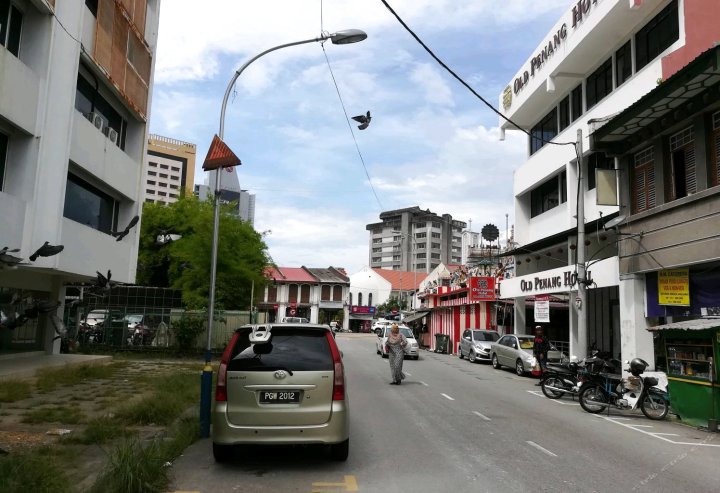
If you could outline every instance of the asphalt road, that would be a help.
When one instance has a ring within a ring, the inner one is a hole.
[[[409,376],[401,386],[390,385],[389,362],[375,354],[375,335],[337,335],[344,354],[351,407],[350,458],[344,463],[332,463],[321,448],[252,448],[229,464],[215,465],[209,440],[200,440],[173,464],[174,490],[186,492],[339,492],[343,491],[432,493],[465,490],[484,492],[686,492],[720,492],[720,434],[708,433],[672,421],[652,422],[639,413],[613,411],[596,417],[585,412],[571,399],[553,401],[544,397],[532,378],[518,377],[509,370],[495,370],[488,364],[473,364],[456,357],[422,351],[419,361],[406,360],[404,369]]]

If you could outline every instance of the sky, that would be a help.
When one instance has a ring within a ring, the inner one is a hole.
[[[511,226],[514,218],[512,186],[513,173],[527,158],[527,135],[508,131],[504,141],[499,140],[498,117],[430,57],[379,0],[204,0],[201,7],[192,0],[162,0],[149,131],[198,145],[195,184],[207,181],[201,166],[213,136],[218,131],[222,98],[235,71],[249,59],[277,45],[319,37],[320,33],[356,28],[369,34],[364,42],[346,45],[312,43],[280,49],[258,59],[238,78],[227,108],[224,140],[243,162],[236,170],[242,188],[256,195],[255,229],[265,234],[272,261],[283,267],[342,267],[352,274],[368,264],[368,224],[378,222],[381,211],[417,206],[467,222],[478,232],[486,224],[495,224],[504,236],[507,214]],[[573,1],[564,0],[386,0],[393,9],[440,58],[496,108],[501,92]],[[338,91],[349,117],[371,111],[372,120],[367,130],[357,130],[357,123],[346,118]]]

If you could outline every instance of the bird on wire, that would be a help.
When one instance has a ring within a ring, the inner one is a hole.
[[[29,260],[33,262],[39,257],[48,257],[56,255],[63,251],[64,247],[63,245],[50,245],[48,241],[45,241],[44,244],[29,257]]]
[[[132,218],[127,226],[124,230],[120,231],[111,231],[112,236],[116,237],[116,241],[121,241],[139,221],[139,216],[136,215]]]
[[[372,118],[369,110],[365,115],[360,115],[352,117],[352,119],[360,123],[360,126],[359,124],[357,129],[362,130],[366,129],[369,125]]]

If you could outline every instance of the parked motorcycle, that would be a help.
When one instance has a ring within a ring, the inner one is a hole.
[[[669,399],[667,393],[661,389],[656,387],[658,380],[654,377],[641,377],[642,373],[649,366],[647,362],[639,358],[634,358],[629,364],[628,372],[632,375],[625,378],[618,374],[606,373],[588,373],[586,382],[582,387],[579,394],[580,405],[587,412],[596,414],[611,406],[624,410],[631,410],[639,408],[646,417],[653,420],[660,420],[665,418],[669,410]]]
[[[540,385],[545,396],[551,399],[557,399],[566,394],[574,396],[579,394],[586,379],[585,375],[589,373],[597,373],[603,371],[615,372],[615,368],[619,368],[620,364],[618,360],[612,359],[611,354],[607,353],[601,353],[597,349],[593,349],[590,357],[584,359],[580,362],[561,360],[560,365],[549,363],[546,370],[541,377]]]

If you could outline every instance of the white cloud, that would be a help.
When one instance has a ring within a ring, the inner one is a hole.
[[[429,64],[423,63],[417,65],[410,75],[410,80],[419,85],[425,94],[425,101],[429,103],[438,104],[448,106],[454,106],[451,88],[448,86],[447,79],[443,78],[437,69]]]

